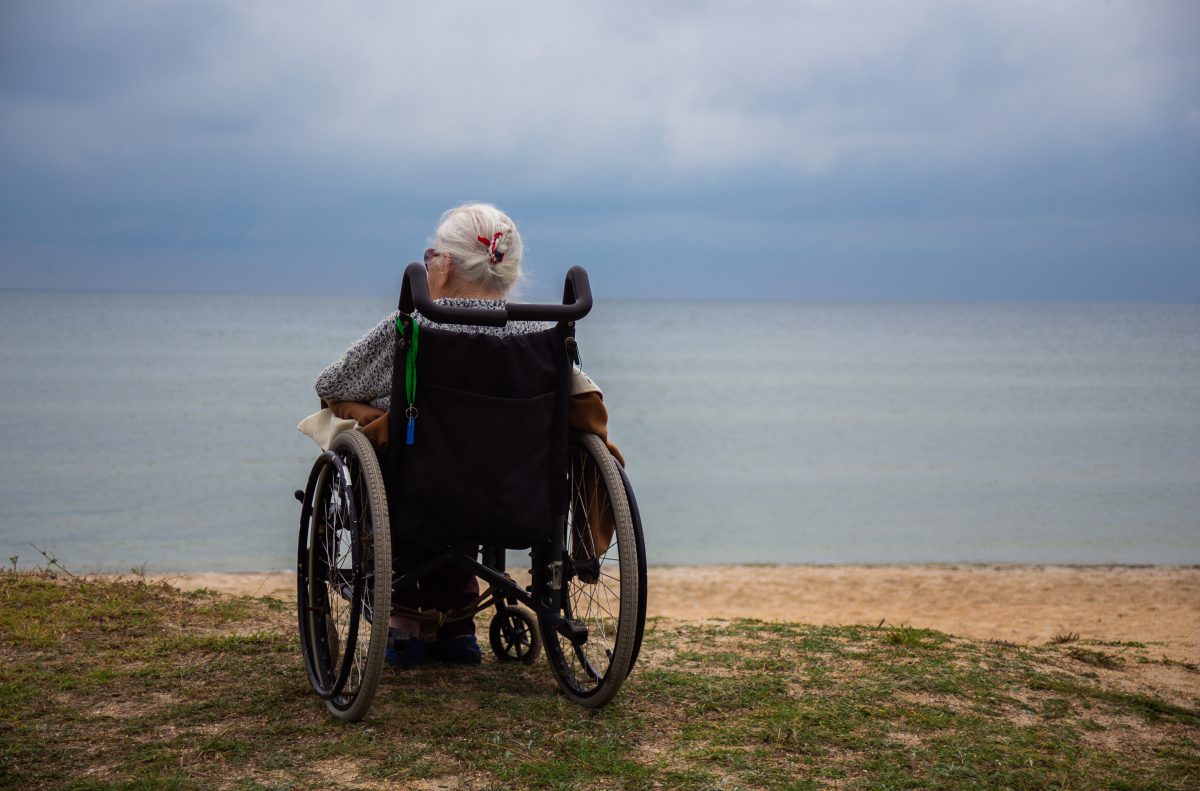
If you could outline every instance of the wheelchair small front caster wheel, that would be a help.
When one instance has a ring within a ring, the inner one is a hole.
[[[523,606],[500,606],[492,619],[489,630],[490,644],[497,659],[502,662],[522,662],[528,665],[536,660],[541,649],[541,638],[533,613]]]

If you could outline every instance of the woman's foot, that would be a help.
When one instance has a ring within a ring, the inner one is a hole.
[[[470,665],[480,664],[482,660],[482,651],[474,635],[464,635],[456,637],[439,639],[428,643],[428,656],[444,663]]]
[[[394,628],[389,631],[385,660],[388,665],[397,669],[406,669],[427,663],[430,643],[411,636],[407,630]]]

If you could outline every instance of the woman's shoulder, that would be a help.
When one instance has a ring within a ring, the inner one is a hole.
[[[356,342],[349,352],[353,354],[356,352],[368,356],[375,356],[381,354],[390,354],[394,343],[394,326],[400,311],[395,311],[384,318]]]
[[[368,331],[359,338],[359,343],[374,338],[387,332],[390,328],[394,327],[400,312],[396,310],[382,319]]]

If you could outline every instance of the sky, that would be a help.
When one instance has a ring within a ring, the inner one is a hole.
[[[442,211],[469,199],[496,203],[515,219],[525,241],[529,296],[554,295],[568,266],[586,265],[598,296],[623,298],[874,300],[1200,301],[1200,4],[1191,0],[962,0],[731,2],[189,2],[5,0],[0,6],[0,287],[360,295],[393,288],[405,263],[418,258]]]

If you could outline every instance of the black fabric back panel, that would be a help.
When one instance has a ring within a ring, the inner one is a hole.
[[[400,539],[418,537],[441,541],[463,541],[519,547],[530,546],[549,537],[557,516],[565,511],[566,408],[569,395],[569,371],[563,343],[566,331],[559,327],[539,333],[503,337],[420,328],[418,342],[416,404],[413,445],[406,445],[403,413],[407,403],[403,385],[403,350],[398,349],[392,406],[393,420],[387,473],[394,534]]]

